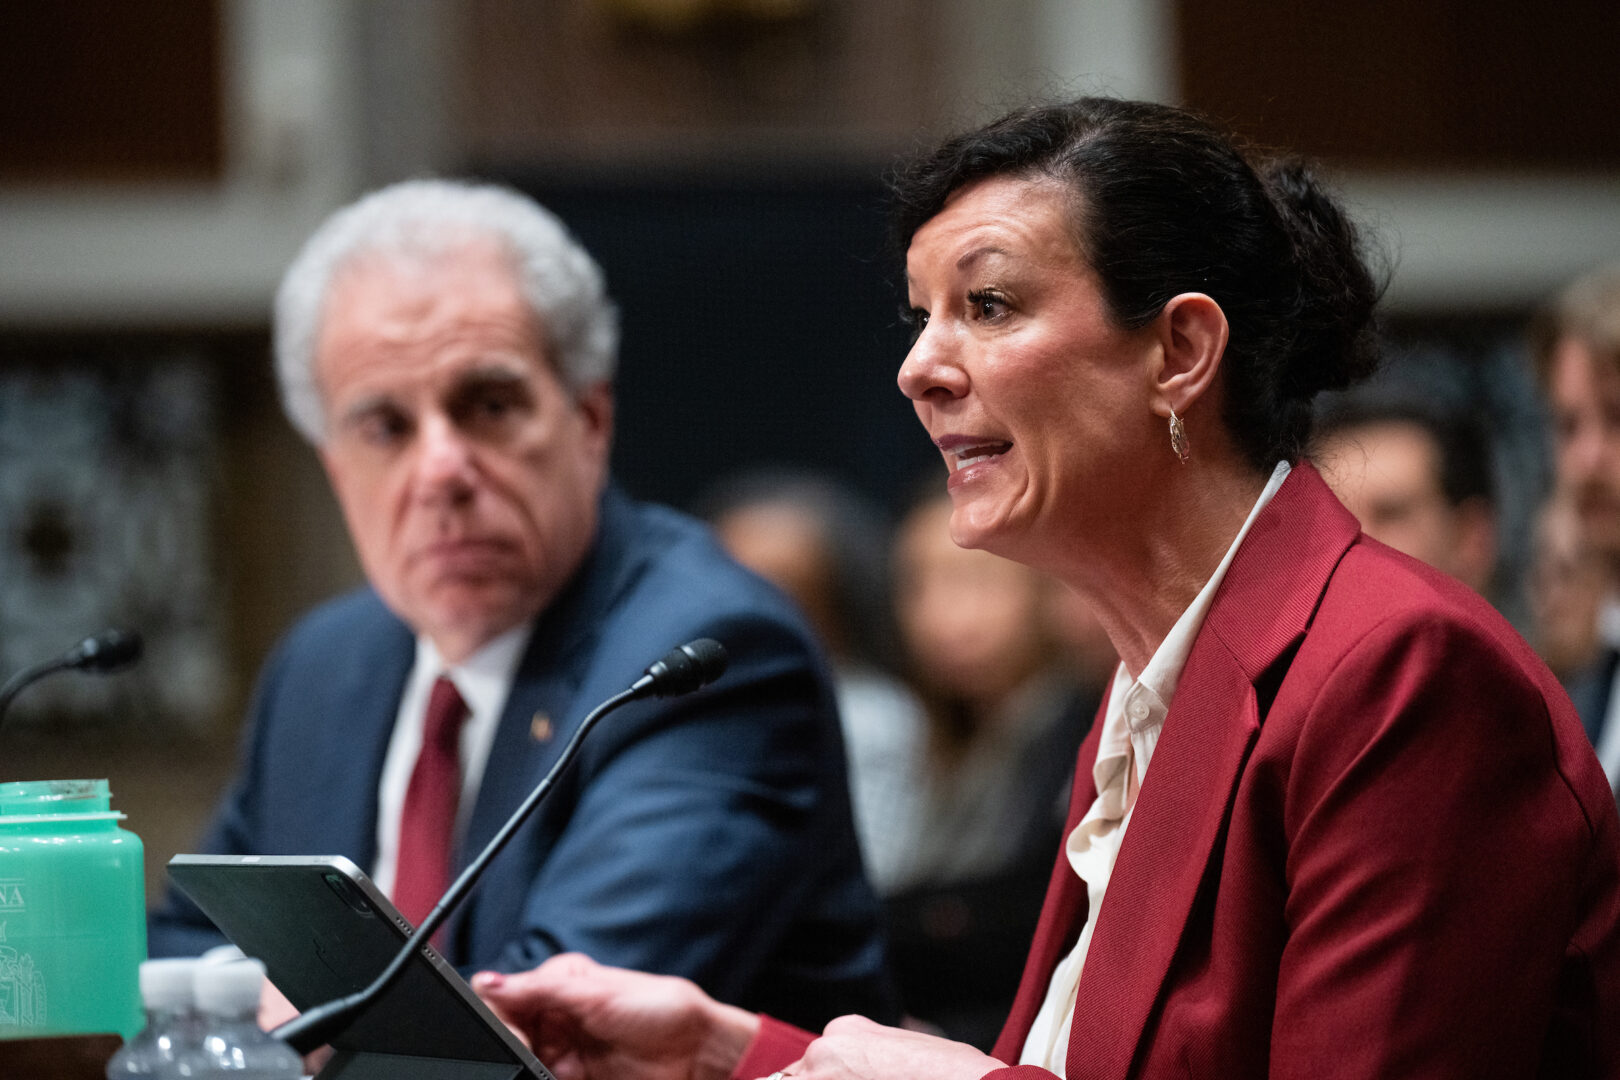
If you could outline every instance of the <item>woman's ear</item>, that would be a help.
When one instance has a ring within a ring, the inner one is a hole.
[[[1172,411],[1183,416],[1209,389],[1221,364],[1229,334],[1229,327],[1223,311],[1210,296],[1200,293],[1182,293],[1168,301],[1154,324],[1160,343],[1153,378],[1154,412],[1167,418]]]

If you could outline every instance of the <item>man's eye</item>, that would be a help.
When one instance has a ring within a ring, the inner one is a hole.
[[[509,421],[525,407],[529,399],[525,391],[519,386],[502,386],[484,387],[467,394],[454,404],[452,411],[458,422],[473,427],[501,425]]]
[[[369,412],[360,419],[357,429],[362,440],[369,445],[386,446],[398,442],[408,434],[410,426],[407,418],[398,413],[385,410]]]

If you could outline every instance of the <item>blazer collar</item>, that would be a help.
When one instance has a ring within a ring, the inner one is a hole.
[[[1280,673],[1273,666],[1289,661],[1308,628],[1335,567],[1359,534],[1359,528],[1308,463],[1299,465],[1257,520],[1233,562],[1189,657],[1107,891],[1079,990],[1068,1060],[1069,1077],[1126,1077],[1157,1002],[1201,885],[1226,826],[1238,780],[1264,720],[1270,693],[1257,694],[1257,685],[1274,689]]]

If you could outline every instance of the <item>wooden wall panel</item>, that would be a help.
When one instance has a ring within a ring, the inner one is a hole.
[[[1620,165],[1620,92],[1615,89],[1614,58],[1620,50],[1620,5],[1611,0],[1565,0],[1555,5],[1530,5],[1508,0],[1362,0],[1354,5],[1330,0],[1176,0],[1176,26],[1183,98],[1190,106],[1225,120],[1239,131],[1259,141],[1350,164],[1375,167],[1452,168],[1602,169]]]
[[[219,0],[5,0],[0,5],[0,182],[39,182],[219,178],[224,154]]]

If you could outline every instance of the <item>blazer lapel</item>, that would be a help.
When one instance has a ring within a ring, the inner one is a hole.
[[[1127,1077],[1160,996],[1200,888],[1216,888],[1219,876],[1209,872],[1222,844],[1235,790],[1264,718],[1256,683],[1275,688],[1276,666],[1287,662],[1306,630],[1334,568],[1360,530],[1309,464],[1299,464],[1254,524],[1229,569],[1185,667],[1105,896],[1078,993],[1067,1064],[1070,1079]]]
[[[1211,647],[1202,636],[1188,660],[1104,898],[1078,991],[1067,1065],[1068,1077],[1126,1077],[1138,1041],[1164,981],[1207,866],[1225,826],[1232,793],[1259,728],[1253,688],[1217,642]]]

